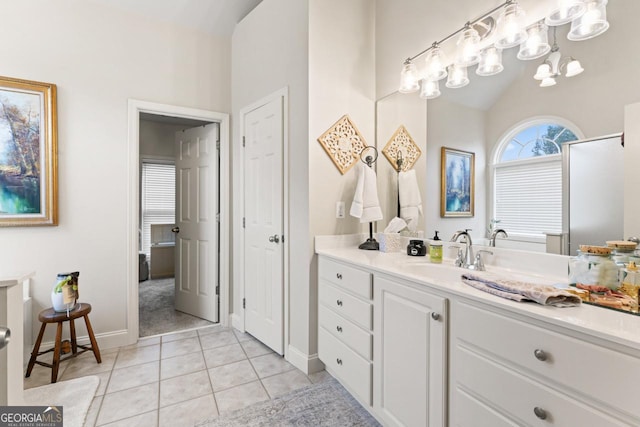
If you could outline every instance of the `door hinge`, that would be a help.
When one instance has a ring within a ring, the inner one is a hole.
[[[243,298],[242,303],[242,308],[245,309],[246,307],[246,300],[247,299]]]
[[[215,291],[216,295],[220,295],[220,285],[216,285],[216,289]]]
[[[244,216],[242,219],[242,227],[245,228],[246,228],[246,219]]]
[[[283,235],[281,235],[281,242],[284,243],[285,241],[285,236]]]
[[[245,147],[246,143],[246,139],[244,135],[242,138],[242,146]]]
[[[216,213],[216,222],[220,222],[220,213]]]
[[[219,150],[220,150],[220,141],[218,141],[220,140],[216,141],[216,149]]]

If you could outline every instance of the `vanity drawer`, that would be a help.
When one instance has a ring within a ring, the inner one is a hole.
[[[341,341],[346,344],[366,359],[372,360],[372,335],[348,320],[340,316],[324,305],[320,303],[319,310],[319,325],[324,328]]]
[[[372,305],[368,302],[364,301],[341,290],[325,282],[321,282],[319,288],[319,297],[320,303],[332,308],[342,316],[347,317],[368,330],[372,330]]]
[[[319,277],[336,285],[344,288],[367,299],[372,299],[372,284],[371,273],[328,259],[324,257],[319,257]]]
[[[620,390],[636,390],[638,386],[638,372],[640,372],[640,359],[615,351],[519,321],[496,313],[460,302],[453,318],[457,348],[470,344],[496,356],[506,363],[526,368],[535,375],[560,384],[592,398],[595,402],[600,401],[639,419],[640,419],[640,406],[634,393],[620,392]]]
[[[503,413],[506,417],[514,420],[518,425],[537,426],[580,426],[619,427],[628,425],[591,407],[591,402],[584,404],[564,394],[558,392],[497,363],[466,349],[461,349],[458,355],[458,365],[456,369],[456,381],[454,385],[457,401],[464,394],[472,395]],[[456,409],[456,413],[465,410],[463,406]],[[462,425],[454,419],[453,425]],[[472,427],[478,427],[479,423],[473,423]]]
[[[370,406],[372,403],[372,366],[370,362],[361,357],[340,341],[334,337],[324,328],[320,327],[319,330],[318,353],[320,359],[335,376],[346,386],[357,395],[360,400]]]

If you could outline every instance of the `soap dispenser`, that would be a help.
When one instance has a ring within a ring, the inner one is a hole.
[[[431,263],[442,263],[443,248],[443,244],[441,240],[438,235],[438,231],[435,231],[435,234],[431,241],[429,245],[429,255]]]

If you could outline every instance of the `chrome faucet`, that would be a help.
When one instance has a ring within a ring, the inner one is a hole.
[[[461,235],[465,238],[461,243],[465,243],[465,247],[464,258],[460,259],[460,255],[458,262],[455,264],[461,264],[462,267],[467,268],[471,265],[473,265],[474,259],[472,246],[472,242],[470,234],[468,233],[469,229],[464,230],[456,231],[450,241],[453,242],[457,242]]]
[[[498,234],[502,234],[504,238],[508,238],[508,236],[507,232],[503,229],[495,229],[491,234],[489,241],[489,246],[491,247],[495,247],[495,241]]]

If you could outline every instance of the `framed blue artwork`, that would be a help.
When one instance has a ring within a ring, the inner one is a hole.
[[[475,157],[474,153],[445,147],[441,147],[441,217],[474,217],[474,165]]]

